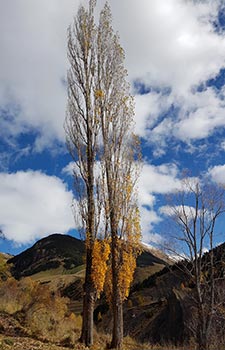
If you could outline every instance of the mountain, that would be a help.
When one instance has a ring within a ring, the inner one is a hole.
[[[8,264],[11,268],[11,272],[14,277],[18,279],[22,277],[30,276],[34,280],[46,285],[55,291],[59,291],[62,296],[69,297],[70,301],[69,308],[76,314],[80,314],[82,307],[82,301],[84,273],[85,242],[67,235],[57,234],[53,234],[38,241],[31,247],[20,254],[9,259]],[[134,277],[134,284],[140,283],[152,274],[161,270],[165,267],[166,263],[160,254],[155,255],[156,251],[151,251],[143,246],[143,253],[137,257],[137,266]]]
[[[143,250],[141,254],[138,256],[137,261],[137,266],[139,267],[152,266],[155,264],[166,265],[166,263],[165,259],[162,258],[164,257],[158,257],[155,253],[154,255],[154,251],[150,251],[149,249],[147,250],[143,245]]]
[[[58,234],[53,234],[38,241],[31,247],[19,254],[8,260],[8,263],[12,265],[11,271],[15,278],[19,278],[23,276],[27,276],[35,274],[41,271],[45,271],[51,269],[55,269],[61,267],[66,270],[71,270],[75,267],[84,264],[84,257],[85,247],[84,242],[68,235]]]
[[[38,241],[30,248],[8,260],[8,263],[12,265],[11,271],[15,278],[19,278],[25,276],[33,275],[39,272],[61,267],[64,272],[72,273],[74,268],[84,264],[85,246],[84,241],[78,239],[68,235],[58,234],[53,234]],[[164,260],[156,256],[148,250],[144,250],[137,260],[137,266],[143,270],[153,268],[154,272],[159,270],[166,264]],[[140,276],[139,280],[144,278]]]

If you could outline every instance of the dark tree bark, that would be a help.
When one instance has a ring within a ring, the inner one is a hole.
[[[92,279],[91,279],[92,257],[92,249],[86,249],[86,263],[85,282],[83,287],[84,291],[83,300],[83,320],[80,341],[89,347],[93,344],[93,318],[94,308],[96,296],[96,292],[94,288]]]
[[[113,326],[111,346],[112,349],[121,349],[123,342],[123,301],[121,297],[120,289],[118,288],[119,282],[119,255],[120,253],[117,246],[117,242],[118,238],[116,234],[112,235],[112,285],[113,291],[112,289],[113,295],[112,299],[113,321]]]

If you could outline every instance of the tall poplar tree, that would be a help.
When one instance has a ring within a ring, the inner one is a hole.
[[[136,255],[138,251],[138,245],[140,238],[139,212],[137,205],[137,195],[135,190],[139,167],[139,142],[137,137],[132,133],[134,110],[133,99],[129,91],[129,85],[126,80],[127,76],[127,72],[124,66],[124,51],[120,45],[118,35],[114,33],[112,26],[112,19],[109,6],[106,4],[100,15],[98,31],[98,79],[97,83],[98,101],[99,121],[101,125],[102,147],[100,157],[101,157],[104,176],[105,208],[105,217],[110,229],[111,243],[111,261],[110,276],[106,280],[111,282],[111,299],[113,315],[113,330],[111,348],[121,348],[123,336],[123,301],[127,297],[130,285],[136,265]],[[110,291],[109,285],[107,290]]]
[[[97,234],[96,192],[97,182],[95,176],[95,166],[97,150],[97,138],[99,127],[95,119],[95,90],[94,81],[96,66],[96,30],[93,13],[95,6],[95,1],[90,1],[87,11],[83,6],[79,8],[77,15],[74,19],[74,24],[68,28],[68,58],[70,65],[68,72],[68,105],[65,126],[66,136],[68,148],[76,166],[74,172],[76,198],[79,203],[79,212],[81,221],[84,228],[84,232],[86,247],[86,269],[84,286],[83,309],[83,318],[81,340],[88,346],[93,345],[93,315],[96,293],[93,281],[91,277],[92,269],[92,259],[94,242]]]
[[[140,236],[139,213],[137,205],[136,182],[138,177],[139,161],[139,141],[133,133],[133,118],[134,114],[133,99],[129,91],[129,85],[126,80],[127,74],[124,64],[124,52],[119,43],[118,35],[113,32],[110,7],[106,4],[100,14],[98,26],[94,20],[94,9],[97,1],[90,0],[88,9],[80,8],[74,21],[68,32],[68,56],[70,64],[68,75],[68,111],[65,125],[68,147],[76,165],[76,171],[74,172],[76,197],[79,201],[79,212],[84,226],[86,245],[86,274],[84,286],[83,321],[81,339],[88,346],[93,343],[93,312],[95,299],[103,287],[106,270],[106,261],[109,255],[107,245],[100,245],[99,237],[109,239],[111,251],[110,258],[110,267],[107,272],[108,296],[112,305],[113,319],[113,332],[111,348],[121,348],[123,336],[123,301],[128,295],[130,285],[136,264],[136,258]]]

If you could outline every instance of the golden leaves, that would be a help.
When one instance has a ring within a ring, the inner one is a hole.
[[[118,240],[117,244],[116,265],[116,271],[114,271],[114,276],[116,273],[118,292],[122,301],[123,301],[127,298],[129,294],[130,286],[133,280],[133,276],[136,268],[136,258],[138,253],[139,253],[137,249],[131,244],[125,241]],[[112,266],[108,266],[106,273],[105,284],[105,292],[107,301],[110,305],[112,303],[113,293],[113,275]]]
[[[92,260],[92,279],[94,283],[96,289],[99,296],[102,291],[104,287],[105,277],[107,269],[107,262],[109,257],[110,251],[110,247],[109,243],[105,240],[99,241],[100,240],[96,240],[94,243],[93,247]]]
[[[129,293],[130,285],[133,279],[133,275],[136,267],[136,257],[134,256],[132,251],[128,252],[124,251],[123,254],[123,261],[120,267],[119,272],[119,281],[120,293],[122,300],[126,299],[128,297]]]
[[[103,98],[104,97],[104,93],[101,89],[97,89],[96,91],[95,89],[95,97],[96,99]]]

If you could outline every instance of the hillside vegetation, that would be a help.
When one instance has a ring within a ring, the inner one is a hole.
[[[33,275],[39,272],[47,271],[52,270],[59,268],[59,273],[72,273],[74,269],[84,263],[84,242],[71,236],[59,234],[53,234],[36,242],[33,246],[20,254],[10,259],[9,259],[8,263],[12,264],[13,266],[12,270],[11,270],[14,277],[19,278],[25,276]]]
[[[13,258],[0,253],[0,349],[54,349],[72,347],[76,349],[84,349],[78,341],[80,333],[84,274],[84,243],[72,237],[55,234],[37,242],[33,247]],[[136,272],[129,296],[124,306],[124,330],[125,336],[124,349],[162,349],[170,343],[170,349],[177,347],[181,349],[194,349],[193,333],[195,326],[195,308],[193,301],[194,284],[184,274],[179,267],[179,263],[172,266],[166,264],[162,259],[163,255],[157,257],[151,252],[145,250],[138,259]],[[215,345],[212,349],[216,349],[223,350],[222,346],[225,342],[224,328],[225,324],[224,284],[225,264],[225,244],[215,248],[214,254],[216,258],[215,271],[219,278],[217,288],[218,296],[221,300],[214,321],[214,327],[211,336],[211,343]],[[111,311],[106,303],[104,293],[97,303],[94,315],[95,321],[95,349],[103,349],[109,341],[109,335],[112,325]],[[49,250],[49,261],[59,261],[59,266],[48,269],[48,248]],[[206,267],[208,257],[206,253],[205,257]],[[75,252],[75,257],[73,260],[73,248]],[[80,265],[76,265],[75,261],[80,262]],[[61,244],[65,238],[65,245]],[[31,265],[28,269],[28,260]],[[71,265],[64,263],[70,261]]]

